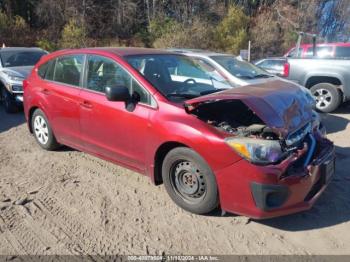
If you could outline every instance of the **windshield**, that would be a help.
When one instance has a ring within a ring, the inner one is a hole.
[[[266,77],[272,77],[270,74],[254,65],[250,63],[243,61],[241,61],[232,56],[211,56],[211,58],[223,67],[230,73],[234,76],[241,79],[253,79]]]
[[[175,54],[153,54],[151,55],[137,55],[127,56],[126,60],[146,78],[157,90],[170,99],[183,99],[196,97],[226,89],[232,88],[229,82],[209,64],[203,60]]]
[[[2,51],[0,54],[1,62],[4,68],[5,67],[9,67],[26,66],[34,66],[39,60],[42,56],[46,54],[44,51]]]

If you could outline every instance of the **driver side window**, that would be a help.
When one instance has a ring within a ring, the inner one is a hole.
[[[141,86],[138,83],[132,76],[114,61],[110,59],[101,56],[93,55],[89,55],[88,58],[88,64],[86,84],[87,89],[92,90],[98,92],[105,93],[105,87],[113,87],[124,86],[128,88],[131,95],[136,91],[140,96],[140,103],[150,104],[150,96],[148,92]]]

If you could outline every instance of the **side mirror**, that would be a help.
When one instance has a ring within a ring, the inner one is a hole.
[[[105,92],[106,98],[110,101],[127,101],[131,98],[128,87],[123,86],[118,86],[114,87],[107,87],[105,88]]]

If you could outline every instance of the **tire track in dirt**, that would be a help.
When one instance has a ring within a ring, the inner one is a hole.
[[[49,218],[59,229],[65,233],[66,238],[70,238],[74,240],[80,250],[75,250],[80,253],[85,254],[109,254],[116,250],[117,250],[116,244],[114,243],[108,238],[103,235],[97,233],[93,228],[83,224],[83,218],[80,219],[76,216],[71,216],[68,211],[63,208],[54,198],[48,196],[35,202],[41,210],[45,215],[49,216]]]
[[[109,255],[127,251],[126,242],[111,235],[104,231],[96,230],[94,226],[88,223],[84,223],[84,219],[77,214],[76,213],[73,217],[60,201],[47,195],[35,201],[35,203],[47,219],[52,222],[46,226],[52,227],[56,227],[56,229],[64,233],[64,243],[71,243],[68,245],[70,249],[81,254],[91,254],[98,255],[96,254]],[[133,250],[139,250],[140,254],[145,252],[142,248],[137,246],[133,246]]]
[[[0,216],[5,226],[5,231],[2,238],[5,238],[4,244],[5,246],[7,242],[8,250],[7,254],[12,255],[48,255],[53,254],[62,253],[62,249],[54,248],[52,250],[50,246],[54,246],[57,241],[53,240],[53,236],[49,235],[48,232],[38,226],[37,222],[33,220],[30,216],[26,215],[27,211],[22,212],[20,211],[26,207],[20,206],[11,206],[11,207],[1,212]],[[26,257],[25,260],[37,261],[39,259],[32,257]]]

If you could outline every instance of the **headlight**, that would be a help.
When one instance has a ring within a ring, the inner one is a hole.
[[[278,162],[282,158],[283,154],[279,141],[273,140],[266,140],[250,138],[228,138],[224,141],[240,155],[249,161],[256,164],[270,164]]]
[[[25,78],[21,76],[16,75],[10,72],[3,71],[6,75],[11,81],[23,81]]]

